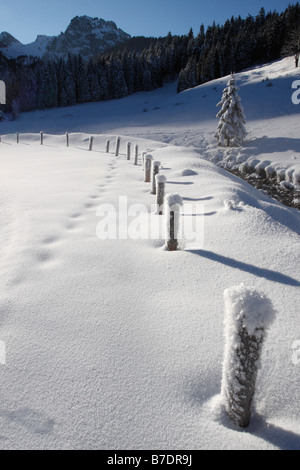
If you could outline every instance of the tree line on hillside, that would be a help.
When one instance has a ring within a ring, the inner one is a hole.
[[[240,71],[251,66],[278,59],[284,54],[295,54],[298,49],[298,58],[300,50],[300,3],[290,6],[282,13],[272,12],[266,13],[263,7],[255,18],[250,15],[245,19],[232,17],[221,26],[214,23],[206,29],[201,25],[199,33],[195,36],[192,30],[185,36],[173,36],[170,32],[167,37],[152,41],[150,46],[141,51],[125,49],[116,50],[93,59],[86,63],[81,56],[68,55],[67,59],[53,60],[43,60],[31,57],[21,57],[15,60],[8,60],[0,53],[0,76],[7,84],[7,101],[6,110],[16,116],[21,111],[71,105],[80,103],[122,98],[135,92],[150,91],[162,86],[167,81],[178,79],[177,91],[180,92],[216,78]]]

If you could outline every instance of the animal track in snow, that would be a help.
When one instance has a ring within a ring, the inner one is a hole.
[[[45,263],[51,260],[53,257],[51,252],[46,250],[41,249],[36,251],[35,256],[38,262]]]
[[[48,245],[52,245],[56,243],[58,240],[59,242],[59,237],[57,236],[51,235],[47,237],[42,241],[43,244]]]
[[[67,222],[65,226],[66,229],[69,230],[74,230],[76,228],[76,224],[72,222]]]
[[[79,212],[75,212],[69,216],[71,217],[69,218],[76,219],[77,219],[81,217],[83,215]]]
[[[94,207],[95,207],[95,202],[88,202],[84,204],[84,206],[86,209],[90,209]]]

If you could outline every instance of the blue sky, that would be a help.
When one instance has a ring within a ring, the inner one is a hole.
[[[167,35],[170,30],[172,34],[187,34],[190,28],[197,34],[202,22],[206,26],[212,24],[213,20],[221,24],[230,17],[240,15],[245,18],[249,13],[255,16],[263,5],[267,12],[271,10],[283,11],[288,5],[298,3],[292,0],[272,0],[268,1],[254,0],[249,1],[237,0],[112,0],[0,0],[0,31],[7,31],[24,43],[33,42],[38,34],[56,35],[65,30],[73,16],[87,15],[115,21],[120,28],[133,36],[141,35],[158,37]]]

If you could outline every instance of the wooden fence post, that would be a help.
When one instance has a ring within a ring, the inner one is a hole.
[[[92,135],[89,140],[89,151],[92,151],[94,138]]]
[[[127,160],[130,160],[131,156],[131,142],[127,142]]]
[[[162,215],[163,213],[164,200],[165,192],[166,177],[162,175],[158,174],[156,176],[155,174],[156,184],[156,197],[157,211],[159,215]]]
[[[159,174],[160,162],[158,161],[152,161],[151,172],[151,180],[152,188],[151,193],[155,195],[156,193],[156,181],[155,176]]]
[[[137,165],[138,163],[138,145],[135,145],[134,150],[135,157],[134,161],[134,165]]]
[[[225,307],[225,352],[223,366],[223,370],[221,394],[222,404],[227,415],[234,424],[242,428],[247,427],[250,422],[252,401],[255,391],[256,381],[263,343],[266,335],[266,331],[269,327],[275,317],[275,311],[270,300],[262,294],[251,287],[247,287],[242,284],[241,285],[226,289],[224,293]]]
[[[145,166],[145,156],[147,153],[146,152],[142,152],[142,156],[141,154],[142,158],[142,162],[143,168],[142,166],[144,172]]]
[[[150,182],[151,180],[151,163],[153,159],[152,155],[148,154],[147,153],[144,157],[144,163],[145,161],[144,168],[144,182]]]
[[[180,219],[182,203],[182,199],[179,194],[175,193],[174,194],[170,194],[165,197],[165,207],[164,212],[165,210],[166,224],[166,234],[165,247],[170,251],[176,251],[178,248],[178,239],[180,223]]]
[[[119,137],[117,137],[116,144],[115,156],[119,156],[120,146],[121,138]]]

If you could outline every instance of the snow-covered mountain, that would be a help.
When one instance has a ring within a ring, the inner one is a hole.
[[[21,43],[10,34],[9,33],[4,31],[5,32],[0,33],[0,49],[4,52],[6,48],[7,50],[12,47],[21,45]]]
[[[38,35],[35,41],[29,44],[24,45],[10,34],[6,32],[2,32],[0,35],[0,51],[8,58],[16,58],[22,56],[29,56],[42,57],[47,50],[48,43],[53,39],[53,37],[42,35]]]
[[[72,19],[66,31],[57,36],[52,36],[38,35],[35,41],[29,44],[23,44],[7,32],[0,33],[0,50],[7,58],[16,58],[20,56],[52,57],[63,58],[70,52],[74,54],[80,54],[86,59],[97,55],[104,52],[118,43],[121,43],[130,38],[130,35],[119,29],[113,21],[106,21],[101,19],[85,16],[77,17]]]

